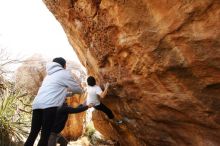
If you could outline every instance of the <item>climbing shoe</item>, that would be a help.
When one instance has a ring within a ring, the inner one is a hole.
[[[121,120],[116,120],[115,123],[117,125],[119,125],[123,123],[123,121]]]

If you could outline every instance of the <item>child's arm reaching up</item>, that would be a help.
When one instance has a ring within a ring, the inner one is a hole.
[[[109,85],[109,83],[106,83],[104,86],[105,88],[103,92],[99,95],[102,99],[103,98],[106,96]]]

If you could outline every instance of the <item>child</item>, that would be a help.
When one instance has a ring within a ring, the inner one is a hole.
[[[90,76],[87,79],[88,88],[87,89],[88,94],[87,96],[86,105],[90,105],[92,104],[95,109],[98,110],[102,111],[103,112],[107,115],[109,119],[112,119],[116,124],[120,124],[123,122],[120,120],[115,120],[115,118],[111,110],[102,103],[100,102],[99,97],[104,98],[106,96],[109,85],[109,83],[105,84],[105,88],[103,92],[101,88],[99,87],[101,86],[96,85],[96,81],[94,77]]]

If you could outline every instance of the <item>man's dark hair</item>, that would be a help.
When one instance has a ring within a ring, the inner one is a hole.
[[[96,85],[96,81],[94,77],[93,76],[89,76],[87,79],[87,83],[89,86],[93,86]]]
[[[58,58],[54,58],[53,61],[54,62],[59,63],[64,69],[64,67],[66,64],[66,60],[65,59],[61,57],[56,57]]]

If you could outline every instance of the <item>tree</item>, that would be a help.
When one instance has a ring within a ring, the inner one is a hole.
[[[46,59],[39,55],[36,54],[31,57],[25,60],[20,67],[16,70],[15,77],[15,82],[16,88],[22,90],[26,92],[30,95],[32,96],[36,95],[38,90],[41,85],[44,78],[46,74]]]

